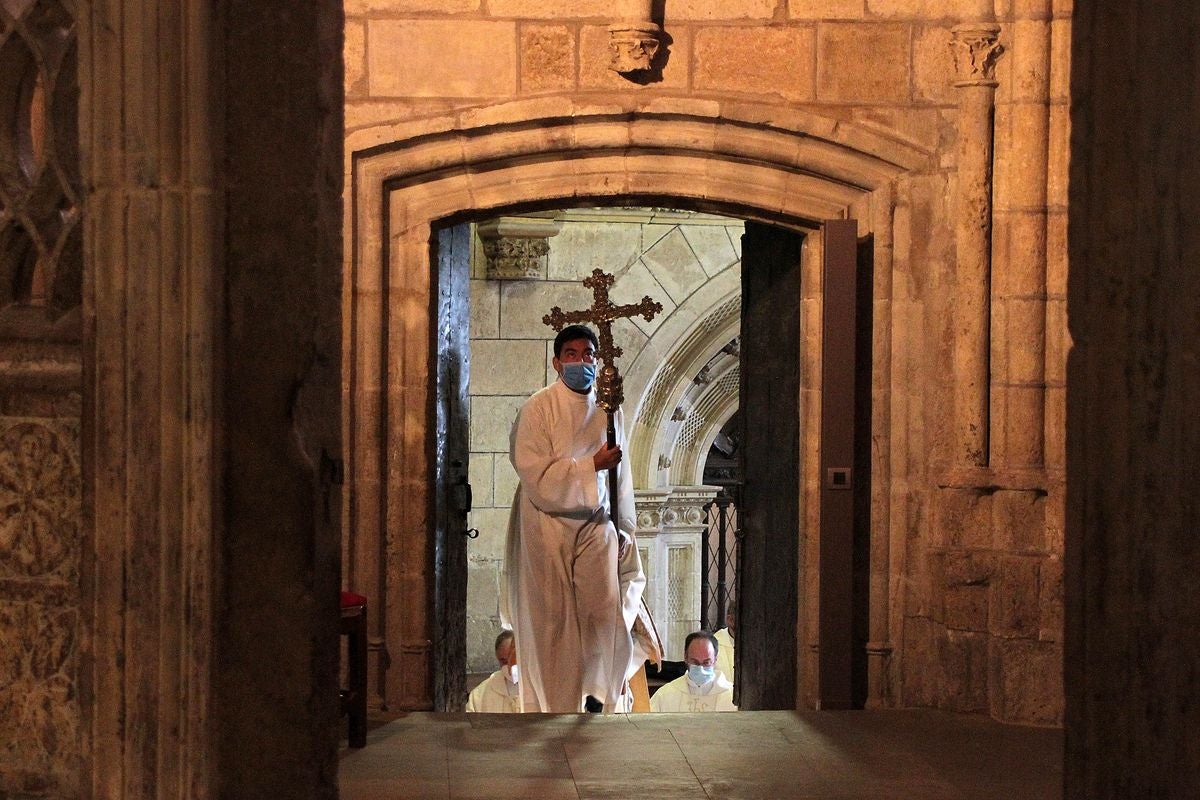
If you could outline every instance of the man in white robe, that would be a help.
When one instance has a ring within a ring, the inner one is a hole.
[[[469,695],[465,710],[469,712],[490,713],[517,713],[521,711],[519,688],[519,671],[514,636],[511,630],[502,630],[495,641],[495,655],[501,667],[477,686]]]
[[[717,669],[722,672],[731,684],[735,684],[735,651],[736,617],[737,611],[736,602],[730,602],[726,615],[726,627],[715,632],[714,637],[718,643]]]
[[[625,683],[641,664],[634,664],[631,628],[637,616],[645,578],[634,541],[635,511],[632,481],[628,466],[620,465],[618,486],[619,532],[610,518],[607,469],[620,463],[625,442],[622,412],[615,414],[618,447],[607,446],[607,414],[597,406],[594,390],[596,336],[584,326],[568,326],[555,339],[553,365],[560,378],[532,396],[521,409],[510,436],[510,458],[520,480],[511,514],[506,551],[502,619],[513,627],[521,660],[523,711],[570,713],[583,710],[585,696],[592,695],[610,712],[629,707]]]
[[[705,631],[698,631],[688,635],[685,641],[685,660],[688,671],[685,675],[663,686],[651,697],[650,704],[652,712],[713,712],[738,711],[733,702],[733,685],[716,667],[718,645],[713,635]]]

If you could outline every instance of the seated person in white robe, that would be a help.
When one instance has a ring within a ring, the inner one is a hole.
[[[466,707],[466,712],[497,713],[520,713],[519,674],[514,636],[512,630],[503,630],[496,639],[495,652],[500,668],[483,681],[470,693]]]
[[[737,606],[735,601],[730,601],[725,618],[726,627],[713,633],[718,645],[717,670],[723,674],[731,684],[735,684],[735,643]]]
[[[738,711],[733,702],[733,686],[716,667],[719,646],[714,636],[706,631],[698,631],[688,635],[685,641],[685,661],[688,670],[687,674],[663,686],[651,697],[650,704],[652,712],[691,712]]]

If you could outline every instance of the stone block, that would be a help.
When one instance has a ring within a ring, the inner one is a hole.
[[[523,396],[481,396],[472,399],[471,416],[471,452],[496,452],[507,453],[509,448],[509,435],[513,424],[521,407],[527,398]]]
[[[541,321],[554,305],[565,310],[575,310],[589,307],[593,301],[592,292],[578,282],[554,281],[511,281],[502,283],[500,294],[500,337],[506,339],[553,339],[555,332]]]
[[[481,280],[470,280],[470,335],[471,339],[496,338],[500,335],[500,283],[495,281]]]
[[[477,618],[495,618],[499,616],[499,567],[494,561],[483,564],[472,564],[468,566],[467,601],[467,616]]]
[[[722,226],[681,226],[680,230],[707,275],[711,277],[728,267],[737,263],[739,259],[732,242],[733,237],[739,239],[743,230]]]
[[[1034,641],[1019,639],[992,639],[991,643],[990,712],[995,719],[1008,723],[1046,725],[1061,725],[1063,713],[1062,647],[1059,643]]]
[[[961,586],[946,587],[944,603],[946,628],[953,630],[986,633],[988,628],[988,600],[989,590],[986,585],[959,585]]]
[[[671,0],[670,6],[667,10],[668,18],[667,23],[669,28],[672,21],[677,20],[718,21],[731,20],[772,20],[778,0]]]
[[[499,617],[485,617],[479,618],[467,617],[467,671],[473,673],[490,673],[496,669],[498,665],[495,657],[494,646],[495,639],[501,629]]]
[[[793,101],[813,100],[814,94],[813,58],[815,50],[815,32],[811,26],[781,28],[754,26],[750,27],[705,27],[695,33],[693,85],[699,91],[728,91],[741,93],[778,95]]]
[[[1040,571],[1039,602],[1040,612],[1038,637],[1040,641],[1064,642],[1064,603],[1065,603],[1063,562],[1058,556],[1051,556],[1042,562]]]
[[[597,18],[608,19],[613,16],[614,4],[611,0],[488,0],[488,11],[492,17],[509,17],[535,19],[568,19]]]
[[[936,707],[943,691],[942,661],[939,657],[937,641],[945,633],[942,627],[921,616],[908,616],[904,619],[901,659],[905,669],[900,670],[901,695],[909,705],[925,707]]]
[[[480,8],[481,0],[345,0],[344,7],[347,16],[362,14],[416,13],[429,12],[450,14],[476,11]]]
[[[866,5],[868,15],[887,18],[918,18],[928,14],[927,6],[930,0],[867,0]]]
[[[1050,98],[1052,102],[1065,103],[1069,100],[1070,91],[1071,33],[1071,21],[1067,19],[1056,19],[1051,24],[1051,47]]]
[[[946,488],[938,491],[935,496],[935,535],[950,546],[972,548],[990,548],[992,544],[992,494],[983,490],[962,488]]]
[[[1039,467],[1043,461],[1045,445],[1045,430],[1044,417],[1046,404],[1044,388],[1009,385],[993,392],[993,396],[1003,404],[998,413],[999,419],[1003,420],[1003,440],[998,452],[1002,452],[1005,463],[1015,467]]]
[[[951,29],[947,27],[933,26],[916,29],[913,41],[913,81],[914,99],[942,104],[951,104],[957,101],[953,84],[955,77],[955,65],[951,44],[953,37]]]
[[[494,484],[493,480],[495,453],[471,453],[469,457],[468,478],[472,488],[473,508],[484,508],[494,506]]]
[[[789,19],[808,21],[818,21],[832,18],[843,19],[861,18],[864,14],[864,0],[787,0],[787,11]]]
[[[641,259],[637,259],[619,274],[610,294],[612,302],[622,305],[640,303],[643,298],[647,296],[662,304],[663,310],[648,322],[642,317],[631,318],[631,323],[639,330],[648,336],[658,329],[677,306],[660,282],[656,280],[649,267]],[[629,357],[628,351],[624,356]]]
[[[542,376],[545,349],[543,340],[518,340],[480,339],[471,341],[469,391],[473,396],[492,395],[529,395],[543,387]]]
[[[510,512],[510,508],[479,508],[472,511],[469,516],[471,526],[479,530],[479,536],[468,543],[468,558],[471,563],[480,564],[491,562],[503,562],[506,542],[508,521]]]
[[[988,636],[981,634],[948,630],[936,642],[942,680],[937,689],[937,706],[960,713],[974,713],[987,711],[989,705],[988,698],[989,663],[988,658]]]
[[[911,61],[909,41],[911,28],[907,25],[884,23],[829,23],[818,26],[817,42],[818,54],[817,99],[822,102],[862,103],[903,103],[909,101]]]
[[[951,549],[944,552],[944,566],[941,585],[948,589],[957,587],[976,586],[989,586],[995,581],[998,569],[996,555],[990,551]]]
[[[1069,106],[1065,103],[1050,105],[1049,135],[1046,200],[1047,206],[1060,208],[1065,207],[1068,200],[1068,178],[1070,155],[1070,116]]]
[[[550,239],[548,277],[552,280],[578,281],[589,276],[594,268],[601,268],[618,276],[620,270],[634,264],[641,252],[641,225],[634,223],[604,222],[598,224],[566,222],[558,235]]]
[[[559,25],[528,25],[521,28],[520,37],[521,89],[523,93],[544,91],[569,90],[575,86],[575,38],[571,28]]]
[[[637,91],[644,88],[665,89],[685,89],[687,85],[690,48],[690,37],[687,29],[669,31],[670,40],[661,42],[658,59],[662,65],[661,80],[642,84],[631,81],[609,68],[611,59],[610,48],[610,36],[607,22],[602,25],[583,25],[580,31],[579,48],[579,86],[585,89],[607,89],[627,91]]]
[[[1046,497],[1044,493],[1035,491],[1000,490],[995,493],[992,504],[995,548],[1012,553],[1039,553],[1045,551],[1045,515]]]
[[[375,97],[506,97],[515,94],[517,73],[516,32],[514,23],[467,20],[399,20],[373,19],[367,23],[369,93]]]
[[[519,482],[519,478],[506,453],[496,456],[494,460],[492,480],[494,487],[494,503],[495,507],[510,508]]]
[[[993,635],[1006,637],[1037,638],[1040,626],[1039,566],[1042,559],[1032,557],[1012,556],[1000,556],[997,561],[996,577],[992,582],[992,593],[989,604],[989,630]]]
[[[1006,317],[1006,327],[996,329],[1005,331],[1007,335],[1007,367],[1005,373],[1011,382],[1033,384],[1043,381],[1045,365],[1045,328],[1046,310],[1044,301],[1039,298],[1018,297],[1007,299],[1005,303]]]
[[[1010,30],[1012,39],[1010,91],[1012,100],[1019,102],[1043,103],[1049,98],[1050,68],[1050,24],[1047,20],[1015,20]]]
[[[654,278],[676,305],[681,304],[698,288],[706,282],[708,276],[680,230],[677,226],[642,254],[642,260],[650,271]]]
[[[1047,248],[1046,252],[1047,264],[1047,293],[1050,297],[1065,298],[1067,289],[1067,216],[1065,212],[1052,212],[1047,215]]]
[[[366,94],[366,26],[363,22],[346,21],[344,37],[344,90],[347,98]]]

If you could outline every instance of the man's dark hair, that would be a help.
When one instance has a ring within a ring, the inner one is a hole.
[[[597,336],[589,327],[582,325],[574,324],[566,327],[556,335],[554,342],[554,356],[558,359],[561,355],[562,347],[568,342],[580,339],[588,339],[594,348],[598,348],[599,345]]]
[[[499,651],[501,647],[506,641],[510,641],[515,639],[513,631],[508,629],[505,629],[500,632],[495,641],[494,651]]]
[[[685,645],[684,649],[685,655],[692,642],[698,639],[706,639],[712,644],[714,651],[714,655],[719,652],[719,646],[718,642],[713,634],[705,630],[698,630],[687,635],[685,639]]]

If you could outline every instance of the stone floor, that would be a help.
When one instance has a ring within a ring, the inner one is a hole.
[[[1062,731],[1002,725],[985,718],[950,715],[932,711],[863,711],[855,712],[740,712],[735,714],[520,715],[409,714],[371,732],[367,748],[340,754],[341,800],[414,799],[598,798],[664,800],[676,798],[762,798],[766,800],[1047,800],[1061,797]]]

